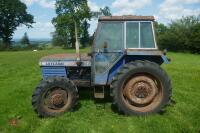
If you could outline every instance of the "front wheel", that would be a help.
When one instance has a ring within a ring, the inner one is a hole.
[[[159,112],[160,111],[170,102],[171,94],[171,82],[168,76],[164,70],[158,65],[152,62],[146,61],[137,61],[127,64],[119,71],[117,75],[114,79],[111,85],[112,89],[113,87],[113,92],[114,102],[118,107],[119,110],[128,115],[145,115]]]
[[[37,87],[32,96],[32,104],[35,111],[42,117],[50,117],[59,115],[72,110],[75,106],[77,103],[78,93],[77,89],[73,83],[67,79],[66,78],[58,77],[54,77],[46,79],[45,79],[41,81],[40,85]]]

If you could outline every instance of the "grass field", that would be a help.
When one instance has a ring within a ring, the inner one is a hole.
[[[200,133],[200,55],[185,54],[179,53],[169,53],[169,56],[172,60],[171,64],[163,66],[171,77],[173,82],[173,98],[176,102],[174,106],[169,106],[164,114],[160,114],[144,117],[140,117],[134,116],[130,117],[124,116],[114,112],[111,108],[111,104],[109,101],[105,101],[105,110],[102,106],[97,108],[92,98],[91,93],[85,93],[84,94],[80,96],[80,106],[74,113],[67,113],[62,116],[55,118],[42,119],[37,117],[37,115],[33,112],[31,104],[31,96],[33,91],[41,79],[40,69],[38,65],[38,61],[41,57],[50,54],[57,53],[74,52],[60,49],[54,49],[54,50],[35,52],[0,52],[0,133],[27,133],[31,132],[36,133],[74,133],[78,132],[89,133],[103,132],[110,133]],[[16,125],[12,126],[9,121],[13,119],[19,119]],[[87,50],[81,50],[86,52]]]

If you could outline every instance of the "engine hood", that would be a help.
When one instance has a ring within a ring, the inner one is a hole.
[[[69,66],[73,67],[77,66],[77,54],[56,54],[52,55],[46,56],[40,59],[39,65],[42,66],[67,66],[71,67]],[[91,59],[88,55],[87,57],[87,54],[81,54],[81,66],[86,67],[90,67],[91,65]]]

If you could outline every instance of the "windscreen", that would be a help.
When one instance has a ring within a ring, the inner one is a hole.
[[[96,52],[100,50],[101,52],[104,48],[106,44],[108,51],[112,52],[120,50],[124,49],[123,48],[123,23],[117,22],[103,22],[99,24],[101,25],[100,26],[97,34],[95,45],[96,45],[95,50]]]

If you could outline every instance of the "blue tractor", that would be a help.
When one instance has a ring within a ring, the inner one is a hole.
[[[156,42],[154,27],[154,16],[105,16],[99,18],[99,23],[95,35],[95,37],[91,54],[60,54],[44,57],[40,60],[40,64],[42,71],[42,80],[32,95],[32,103],[34,110],[40,115],[38,116],[47,117],[56,116],[73,110],[78,102],[78,87],[89,87],[94,90],[94,97],[98,99],[104,98],[106,89],[110,89],[110,95],[113,99],[113,103],[119,110],[119,111],[126,115],[145,115],[157,113],[163,110],[164,107],[170,103],[172,91],[171,81],[167,74],[160,66],[164,63],[168,64],[169,60],[164,52],[159,51]]]

